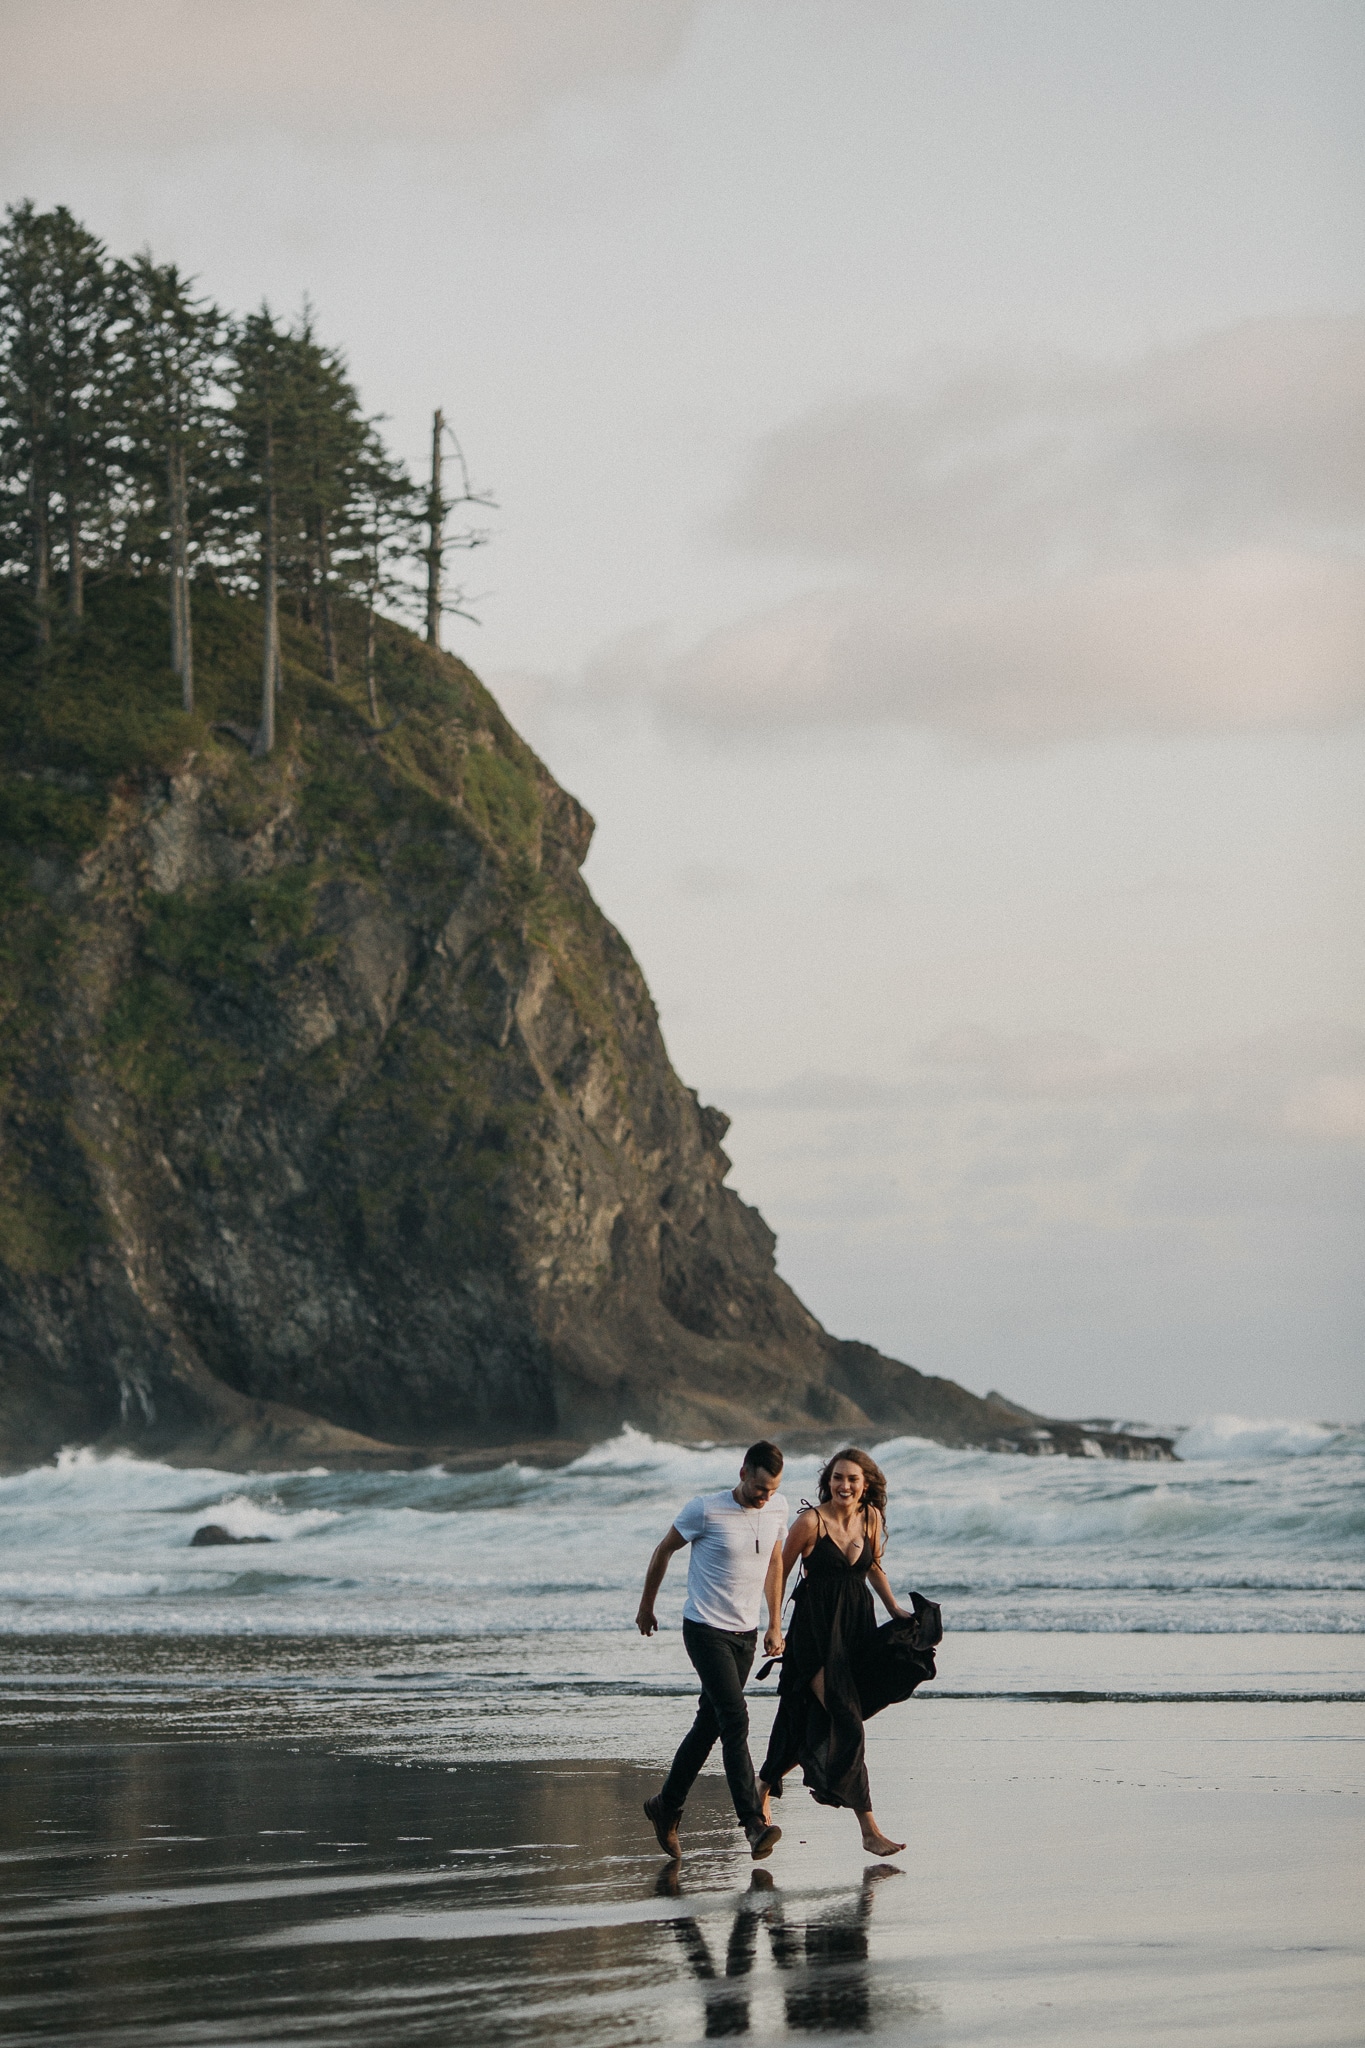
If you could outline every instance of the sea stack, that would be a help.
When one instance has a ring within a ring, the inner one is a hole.
[[[8,694],[1,817],[6,995],[0,1046],[0,1458],[14,1466],[78,1440],[233,1466],[525,1455],[556,1457],[629,1423],[676,1440],[920,1433],[951,1444],[1159,1457],[1162,1441],[1056,1425],[828,1334],[776,1274],[772,1231],[726,1184],[725,1118],[673,1073],[640,967],[581,879],[593,822],[522,741],[468,667],[382,623],[383,718],[375,724],[359,676],[360,614],[342,618],[340,680],[331,679],[316,633],[287,618],[276,748],[266,760],[247,751],[260,613],[247,600],[198,590],[197,710],[180,713],[161,651],[166,605],[151,586],[114,580],[92,592],[85,631]]]

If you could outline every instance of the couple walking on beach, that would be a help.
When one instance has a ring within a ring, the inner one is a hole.
[[[887,1837],[873,1816],[864,1753],[864,1720],[935,1673],[930,1645],[939,1639],[938,1609],[915,1594],[913,1612],[898,1604],[883,1568],[886,1498],[885,1476],[868,1454],[850,1446],[832,1457],[820,1473],[816,1506],[805,1504],[788,1530],[788,1505],[779,1490],[784,1454],[763,1439],[746,1451],[737,1486],[690,1500],[652,1554],[635,1623],[646,1638],[657,1629],[654,1604],[672,1555],[691,1544],[683,1625],[684,1645],[702,1683],[697,1713],[661,1789],[644,1807],[661,1847],[671,1859],[680,1856],[678,1828],[688,1793],[718,1738],[734,1808],[756,1860],[770,1855],[782,1832],[772,1821],[771,1800],[782,1795],[784,1776],[798,1764],[816,1800],[855,1811],[867,1852],[886,1857],[906,1846]],[[766,1604],[765,1654],[782,1662],[778,1709],[762,1771],[756,1779],[750,1752],[744,1688],[754,1661],[761,1602]],[[781,1619],[785,1587],[799,1559],[803,1563],[789,1637],[784,1641]],[[878,1630],[869,1586],[874,1589],[893,1620]]]

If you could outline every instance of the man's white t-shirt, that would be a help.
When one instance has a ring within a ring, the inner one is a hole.
[[[788,1507],[782,1494],[773,1495],[762,1507],[744,1508],[729,1489],[693,1498],[675,1518],[673,1527],[691,1545],[684,1619],[729,1632],[747,1632],[758,1627],[764,1584],[774,1545],[784,1539],[788,1524]]]

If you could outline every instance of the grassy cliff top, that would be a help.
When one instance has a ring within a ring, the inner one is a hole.
[[[180,709],[180,684],[168,665],[167,601],[154,584],[112,580],[90,590],[86,618],[75,631],[57,623],[51,645],[39,655],[19,591],[0,589],[0,841],[10,852],[84,854],[103,837],[118,801],[151,774],[167,772],[191,753],[234,771],[246,761],[243,745],[222,728],[254,729],[259,713],[262,613],[252,601],[204,587],[194,591],[196,711]],[[415,802],[423,793],[441,806],[457,800],[467,820],[508,851],[530,831],[544,772],[470,669],[387,620],[378,621],[377,667],[381,728],[375,735],[363,681],[363,619],[357,607],[341,606],[339,683],[330,682],[318,634],[296,620],[282,618],[283,679],[275,755],[245,779],[263,786],[290,761],[315,784],[342,755],[379,754]],[[336,791],[334,829],[364,834],[373,808],[357,788],[351,806]],[[466,764],[471,751],[484,757],[471,774]]]

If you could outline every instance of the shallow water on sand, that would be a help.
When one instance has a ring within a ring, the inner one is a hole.
[[[156,1638],[14,1640],[0,1703],[6,1738],[0,1806],[0,2030],[9,2042],[83,2041],[101,2048],[363,2042],[386,2048],[473,2037],[495,2044],[692,2042],[722,2036],[960,2043],[1200,2043],[1202,2048],[1307,2048],[1357,2042],[1365,1968],[1356,1859],[1365,1775],[1365,1638],[1103,1638],[1035,1636],[948,1639],[942,1685],[870,1724],[869,1758],[880,1820],[910,1845],[891,1865],[867,1864],[849,1816],[818,1808],[794,1786],[778,1811],[785,1835],[770,1863],[751,1865],[716,1773],[703,1777],[688,1811],[681,1873],[667,1875],[638,1809],[691,1712],[676,1638],[635,1647],[663,1664],[648,1689],[527,1680],[525,1639],[480,1640],[477,1657],[442,1639],[398,1643]],[[754,1697],[754,1741],[765,1736],[771,1703]]]

